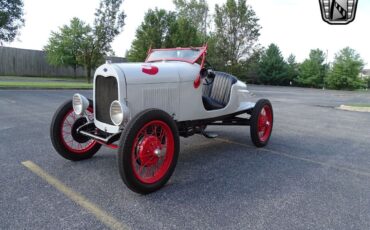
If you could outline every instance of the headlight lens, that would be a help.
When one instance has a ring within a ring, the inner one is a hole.
[[[85,112],[89,105],[89,103],[88,99],[83,96],[79,94],[74,94],[72,101],[73,109],[76,114],[79,115],[83,114]]]
[[[118,126],[121,125],[124,119],[124,112],[120,102],[116,100],[112,102],[110,108],[110,116],[113,123],[113,124]]]

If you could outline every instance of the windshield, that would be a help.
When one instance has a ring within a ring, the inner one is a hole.
[[[199,58],[204,52],[205,50],[201,48],[176,48],[174,49],[158,49],[152,50],[147,58],[146,62],[165,61],[183,61],[192,63],[196,62]]]

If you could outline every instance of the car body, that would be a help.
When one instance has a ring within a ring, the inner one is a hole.
[[[205,131],[208,125],[238,125],[251,126],[251,137],[254,144],[259,147],[266,146],[272,132],[273,115],[271,103],[267,100],[261,100],[256,103],[252,102],[246,84],[230,74],[215,71],[206,65],[207,46],[192,48],[150,49],[146,61],[142,63],[107,63],[97,68],[94,76],[93,97],[93,102],[78,93],[74,95],[72,101],[67,102],[60,107],[54,117],[51,128],[51,135],[53,144],[57,151],[64,157],[71,160],[80,160],[89,158],[95,154],[100,145],[118,149],[120,170],[122,178],[128,187],[134,191],[145,194],[157,190],[165,184],[171,175],[176,164],[178,152],[179,136],[186,137],[196,134],[202,134],[210,139],[217,136]],[[160,168],[158,172],[152,169],[153,179],[147,173],[143,176],[136,171],[149,171],[148,166]],[[71,124],[69,132],[72,138],[72,145],[68,146],[71,140],[64,136],[66,123]],[[77,154],[73,149],[83,152]],[[70,115],[73,119],[69,120]]]
[[[157,108],[163,110],[172,115],[174,120],[179,121],[188,121],[219,117],[224,115],[246,110],[254,107],[254,103],[250,102],[250,96],[245,83],[238,80],[231,86],[230,99],[226,107],[218,110],[206,110],[203,104],[202,97],[203,92],[201,84],[196,88],[196,82],[200,73],[201,66],[197,62],[178,60],[174,61],[170,61],[161,61],[138,63],[126,63],[112,64],[108,63],[101,66],[97,69],[94,78],[94,103],[96,103],[98,97],[108,97],[108,92],[103,95],[96,95],[98,85],[97,78],[101,78],[114,77],[118,83],[118,99],[122,104],[126,104],[130,112],[130,117],[128,121],[138,113],[148,108]],[[119,132],[119,127],[107,122],[101,122],[95,115],[95,125],[100,129],[112,133]],[[200,53],[205,52],[206,48],[202,46]],[[152,50],[149,52],[155,52],[158,50]]]

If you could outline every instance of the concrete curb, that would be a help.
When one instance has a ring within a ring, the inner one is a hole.
[[[370,112],[370,107],[360,107],[352,106],[342,105],[337,108],[339,109],[348,111],[363,112]]]

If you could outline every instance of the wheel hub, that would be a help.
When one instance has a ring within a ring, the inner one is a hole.
[[[162,147],[160,140],[155,136],[147,136],[149,137],[145,137],[139,147],[139,156],[141,164],[145,166],[151,166],[157,163],[159,159],[159,158],[163,156]]]
[[[265,141],[269,136],[271,131],[271,127],[272,121],[271,113],[268,107],[265,106],[261,111],[259,116],[258,123],[258,128],[259,136],[262,141]]]
[[[87,119],[84,117],[79,117],[81,118],[77,118],[75,122],[73,124],[71,128],[71,134],[74,140],[78,142],[79,143],[84,143],[90,140],[90,138],[86,136],[82,135],[79,133],[77,131],[78,128],[87,123]]]

